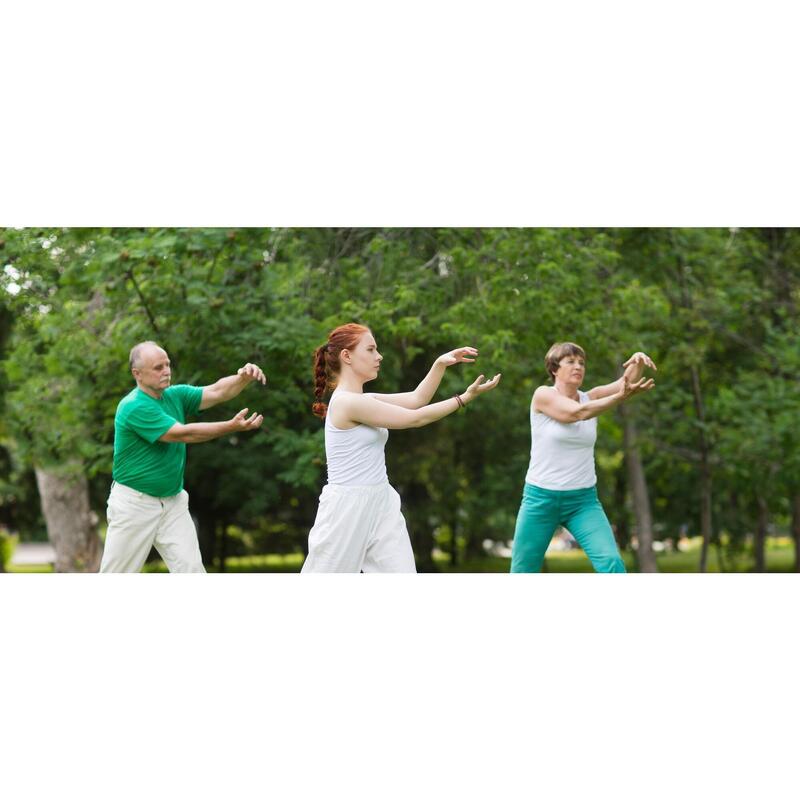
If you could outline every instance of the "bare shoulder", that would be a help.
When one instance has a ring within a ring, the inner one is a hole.
[[[542,403],[546,403],[556,392],[555,387],[547,385],[540,385],[534,392],[532,398],[532,406],[538,411]]]
[[[365,394],[347,391],[338,391],[335,395],[337,408],[345,410],[350,410],[354,408],[363,407],[364,403],[369,403],[376,402],[372,394]]]
[[[338,428],[346,429],[360,424],[357,419],[360,410],[363,410],[364,406],[376,402],[372,397],[360,393],[338,390],[331,398],[329,402],[329,413],[332,424]]]

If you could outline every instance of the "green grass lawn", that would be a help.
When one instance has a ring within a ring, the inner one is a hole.
[[[303,554],[266,554],[237,557],[231,557],[226,560],[226,572],[271,572],[292,573],[299,572],[303,562]],[[700,553],[700,539],[696,538],[691,541],[686,551],[657,554],[657,562],[660,572],[677,573],[697,573]],[[447,558],[436,559],[441,572],[471,573],[508,572],[510,560],[494,556],[467,561],[452,568]],[[592,572],[591,564],[581,549],[549,554],[546,558],[546,571],[555,573]],[[769,539],[766,555],[768,572],[793,572],[794,546],[789,538]],[[753,570],[753,555],[747,549],[735,555],[724,555],[726,570],[732,572],[748,572]],[[53,572],[50,565],[11,566],[8,571],[18,573],[30,573]],[[712,547],[709,556],[708,572],[722,572],[716,548]],[[167,572],[164,564],[158,560],[145,565],[144,572]],[[624,553],[623,558],[627,569],[632,572],[636,571],[635,556],[631,553]],[[209,572],[217,571],[209,566]]]
[[[12,573],[50,573],[54,571],[51,564],[36,564],[14,565],[13,564],[6,567],[7,572]]]
[[[686,550],[657,554],[656,559],[660,573],[698,573],[701,544],[700,537],[691,540]],[[545,559],[546,571],[556,573],[593,572],[590,561],[582,549],[548,554]],[[794,565],[794,545],[788,537],[768,540],[766,558],[768,572],[792,572]],[[731,554],[723,555],[725,571],[721,567],[716,547],[712,547],[709,552],[707,572],[751,572],[755,562],[749,549],[735,555]],[[452,567],[446,562],[439,566],[445,572],[507,572],[511,561],[506,558],[490,557],[485,559],[468,561],[456,567]],[[627,552],[622,554],[628,572],[638,572],[634,553]]]

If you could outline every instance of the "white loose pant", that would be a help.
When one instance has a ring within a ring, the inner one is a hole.
[[[159,498],[142,493],[118,483],[114,483],[108,499],[107,510],[108,525],[100,572],[139,572],[144,564],[150,550],[154,546],[171,572],[184,573],[205,572],[202,562],[196,530],[188,509],[188,493],[184,490],[175,496]]]
[[[398,493],[386,482],[373,486],[354,486],[327,484],[323,489],[315,522],[309,534],[309,553],[302,569],[302,573],[339,572],[416,572],[414,557]]]

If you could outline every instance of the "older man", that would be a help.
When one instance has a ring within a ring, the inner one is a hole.
[[[171,572],[204,572],[196,530],[188,509],[188,495],[183,486],[187,443],[206,442],[232,433],[256,430],[262,425],[263,417],[245,408],[228,421],[186,424],[186,417],[236,397],[245,387],[256,381],[267,383],[263,371],[255,364],[245,364],[236,375],[222,378],[210,386],[171,385],[170,361],[166,351],[153,341],[136,344],[130,352],[130,368],[137,385],[118,405],[116,413],[112,485],[107,508],[108,526],[100,572],[139,572],[154,545]]]

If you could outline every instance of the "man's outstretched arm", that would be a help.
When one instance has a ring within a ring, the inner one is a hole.
[[[263,416],[255,413],[247,417],[248,408],[244,408],[230,420],[218,422],[182,424],[177,422],[159,438],[159,441],[168,442],[198,443],[212,440],[230,434],[242,431],[250,431],[258,429],[263,422]]]
[[[266,378],[262,370],[255,364],[247,363],[234,375],[222,378],[213,384],[204,387],[200,405],[201,411],[232,399],[240,394],[242,390],[255,381],[259,381],[266,386]]]

